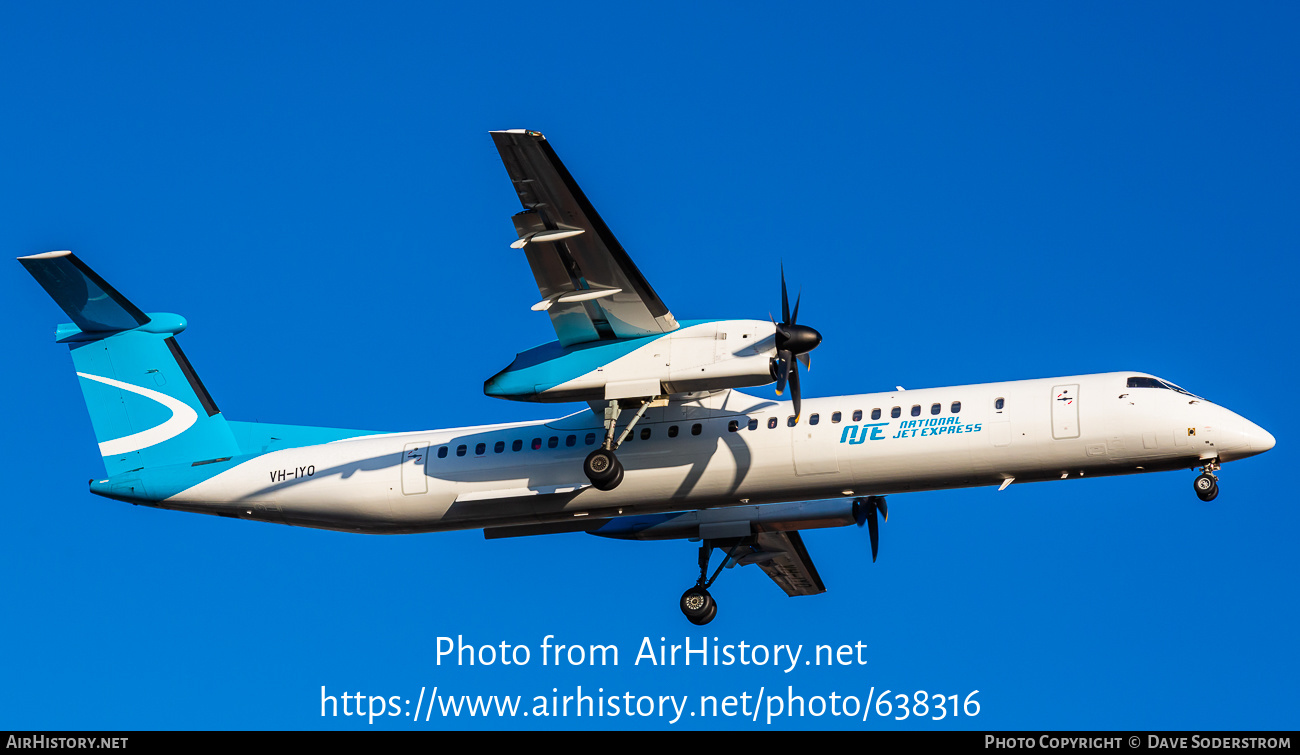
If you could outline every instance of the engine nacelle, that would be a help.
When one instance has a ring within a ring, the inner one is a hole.
[[[771,322],[755,320],[689,321],[670,333],[642,338],[589,342],[566,347],[556,341],[519,353],[511,365],[484,383],[485,395],[519,401],[548,402],[596,401],[629,398],[638,398],[765,385],[772,382],[771,361],[775,354],[775,328]]]

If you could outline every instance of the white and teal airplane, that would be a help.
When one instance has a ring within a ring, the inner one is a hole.
[[[676,321],[539,132],[516,130],[491,133],[524,209],[514,216],[517,241],[533,272],[557,340],[523,352],[484,386],[486,395],[529,402],[587,402],[590,407],[552,420],[393,433],[233,421],[224,417],[175,340],[187,322],[176,314],[144,313],[67,250],[19,259],[73,322],[56,327],[56,341],[68,344],[108,476],[90,483],[90,492],[132,504],[348,532],[413,533],[482,528],[489,539],[577,531],[605,537],[640,540],[682,538],[701,542],[698,581],[680,599],[681,610],[697,625],[711,621],[718,608],[708,589],[726,564],[756,564],[791,597],[826,591],[798,533],[801,529],[868,524],[874,561],[878,547],[878,514],[888,517],[884,496],[894,493],[1199,468],[1194,490],[1205,502],[1217,497],[1220,464],[1268,451],[1275,438],[1251,421],[1155,376],[1131,371],[821,398],[801,399],[798,366],[822,340],[816,330],[797,323],[799,301],[791,312],[782,278],[783,320]],[[740,391],[773,383],[793,401],[774,401]],[[710,577],[708,568],[715,548],[727,555]]]

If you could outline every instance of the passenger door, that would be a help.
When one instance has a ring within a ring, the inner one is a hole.
[[[428,485],[426,474],[426,465],[429,445],[426,441],[419,443],[407,443],[404,448],[402,463],[402,492],[406,495],[422,494],[427,493]]]
[[[1051,414],[1052,418],[1053,438],[1058,439],[1071,439],[1080,437],[1079,418],[1079,384],[1067,384],[1052,387],[1052,405]]]

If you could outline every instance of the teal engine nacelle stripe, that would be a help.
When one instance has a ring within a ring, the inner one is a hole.
[[[486,396],[521,401],[570,401],[579,399],[573,396],[548,396],[543,394],[627,355],[650,342],[664,336],[653,336],[644,338],[589,342],[566,347],[556,340],[519,353],[510,365],[484,382],[484,392]]]
[[[644,337],[588,342],[567,346],[554,341],[518,354],[512,364],[485,382],[484,393],[489,396],[513,400],[541,402],[596,401],[764,385],[773,381],[771,359],[774,354],[774,326],[767,322],[747,320],[703,320],[682,322],[680,328],[668,333]]]

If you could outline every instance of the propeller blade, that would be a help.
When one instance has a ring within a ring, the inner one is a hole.
[[[806,352],[802,352],[797,355],[797,359],[803,364],[806,370],[810,370],[810,354]]]
[[[876,498],[868,498],[864,506],[866,513],[866,520],[868,525],[873,559],[873,563],[877,561],[878,550],[879,528],[877,513],[877,508],[875,504]]]
[[[888,510],[885,498],[880,496],[877,500],[877,507],[886,523],[888,520]]]
[[[794,309],[787,324],[792,326],[797,323],[798,312],[801,299],[801,289],[796,298]]]
[[[782,261],[781,266],[781,275],[783,314],[783,323],[790,323],[790,311],[788,301],[788,296]]]
[[[777,387],[776,391],[778,395],[783,395],[790,374],[791,354],[789,351],[779,351],[777,357],[776,373]]]
[[[792,363],[789,372],[789,381],[792,395],[793,407],[795,414],[796,424],[801,415],[801,395],[798,369]]]

